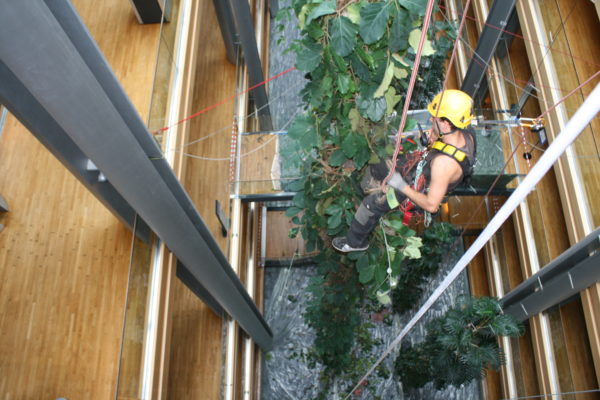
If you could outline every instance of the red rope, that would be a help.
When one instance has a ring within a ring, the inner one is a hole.
[[[157,130],[152,133],[154,134],[165,131],[171,128],[196,117],[215,108],[224,104],[242,95],[247,93],[252,90],[263,85],[296,69],[296,67],[292,67],[263,81],[241,92],[231,96],[219,102],[205,108],[169,126],[164,127]]]
[[[572,95],[578,90],[585,85],[591,81],[597,76],[600,75],[600,70],[599,70],[589,78],[574,89],[565,96],[551,107],[544,112],[537,118],[538,120],[542,118]]]
[[[397,157],[402,147],[400,135],[404,128],[406,121],[407,114],[416,80],[421,58],[422,50],[427,34],[433,10],[434,0],[429,0],[427,6],[419,44],[418,46],[410,80],[409,86],[405,100],[401,122],[397,134],[397,141],[395,151],[392,160],[392,167],[388,175],[384,180],[382,185],[385,186],[395,171],[395,166],[397,161]]]
[[[412,72],[408,91],[405,100],[401,123],[398,130],[397,137],[397,145],[393,156],[392,163],[395,167],[397,161],[397,157],[402,147],[400,137],[401,133],[405,126],[407,113],[416,79],[421,57],[422,49],[426,36],[432,14],[433,6],[433,0],[429,0],[427,7],[426,14],[424,18],[424,23],[418,48]],[[442,95],[440,102],[443,98],[450,72],[452,68],[458,45],[466,19],[466,12],[469,8],[471,0],[467,0],[467,1],[459,27],[448,67],[444,81]],[[394,172],[393,167],[383,182],[384,187],[391,177]],[[439,107],[436,113],[439,112]]]

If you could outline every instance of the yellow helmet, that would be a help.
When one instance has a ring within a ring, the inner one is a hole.
[[[428,106],[428,111],[433,117],[444,118],[448,119],[452,124],[458,128],[462,129],[468,126],[471,122],[473,118],[472,112],[473,100],[469,95],[462,91],[453,89],[449,89],[437,94]]]

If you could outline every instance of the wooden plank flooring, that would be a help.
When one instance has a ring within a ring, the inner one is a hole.
[[[123,311],[126,292],[132,234],[64,168],[23,126],[10,115],[0,139],[0,192],[8,200],[11,211],[0,217],[0,222],[7,226],[0,234],[0,383],[0,399],[51,399],[62,397],[70,399],[108,399],[114,397],[123,323]],[[159,26],[139,26],[129,3],[119,0],[105,0],[101,6],[94,2],[75,0],[74,4],[143,118],[148,111]]]

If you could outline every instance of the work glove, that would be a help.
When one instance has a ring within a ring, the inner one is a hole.
[[[387,183],[387,185],[393,187],[395,190],[402,191],[404,187],[408,186],[408,183],[407,183],[399,172],[394,172],[394,173]]]

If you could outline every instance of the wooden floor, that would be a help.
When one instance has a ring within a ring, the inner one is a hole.
[[[98,201],[13,117],[9,116],[0,140],[0,193],[8,200],[11,211],[0,217],[5,228],[0,234],[0,370],[0,399],[52,399],[63,397],[70,399],[114,399],[131,247],[131,233]],[[81,15],[135,105],[145,120],[149,104],[159,26],[139,26],[128,2],[120,0],[104,0],[101,6],[94,2],[73,0],[74,6]]]

